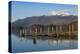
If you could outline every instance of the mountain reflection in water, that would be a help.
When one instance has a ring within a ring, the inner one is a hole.
[[[74,39],[57,39],[53,37],[41,36],[20,36],[13,34],[11,34],[12,46],[12,52],[25,52],[38,51],[51,50],[57,50],[70,49],[75,49],[79,46],[77,46],[78,44],[76,39],[72,40]]]

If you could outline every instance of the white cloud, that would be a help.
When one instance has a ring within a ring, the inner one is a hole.
[[[69,12],[69,10],[56,10],[58,11],[53,10],[55,11],[51,11],[46,15],[59,15],[66,16],[71,15]]]

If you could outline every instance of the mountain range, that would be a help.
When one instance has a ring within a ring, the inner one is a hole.
[[[44,16],[35,16],[27,17],[23,19],[16,20],[16,21],[11,23],[11,26],[19,26],[17,27],[22,26],[23,27],[27,26],[27,27],[32,25],[35,24],[42,24],[43,25],[54,24],[58,25],[72,23],[70,22],[77,21],[78,21],[78,16],[71,15],[67,16],[58,16],[56,15],[48,16],[42,15]]]

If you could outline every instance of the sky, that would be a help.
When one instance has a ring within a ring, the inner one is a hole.
[[[63,4],[58,4],[52,3],[54,4],[46,3],[40,3],[26,2],[12,1],[11,4],[11,22],[13,22],[19,19],[23,19],[28,17],[35,16],[48,15],[49,13],[56,14],[54,13],[65,11],[72,15],[77,15],[78,13],[78,9],[77,5],[73,5]]]

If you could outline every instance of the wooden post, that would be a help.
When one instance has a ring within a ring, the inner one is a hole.
[[[69,25],[69,33],[71,33],[71,25]]]
[[[58,40],[58,26],[56,24],[56,30],[57,38]]]
[[[74,24],[72,24],[72,32],[74,32]]]
[[[20,30],[20,37],[22,34],[22,30]]]
[[[35,34],[37,34],[37,28],[35,28]]]
[[[50,29],[48,26],[48,32],[49,34],[49,29]]]
[[[71,25],[69,23],[69,38],[70,40],[71,32]]]
[[[62,32],[62,26],[60,24],[60,32]]]
[[[24,35],[26,35],[26,27],[24,30]]]
[[[32,29],[29,30],[30,33],[28,34],[32,35],[34,32],[33,33]]]
[[[42,32],[42,28],[40,28],[40,35]]]
[[[54,30],[53,25],[52,27],[52,33]]]

